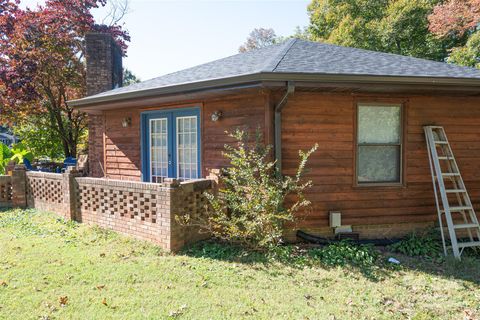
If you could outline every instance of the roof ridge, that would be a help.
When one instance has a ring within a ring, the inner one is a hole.
[[[275,70],[284,58],[293,45],[298,39],[297,38],[293,38],[286,41],[283,49],[276,55],[271,59],[270,59],[266,65],[261,71],[262,72],[274,72]]]
[[[444,66],[447,66],[451,68],[457,68],[464,69],[472,71],[478,71],[478,69],[474,67],[468,66],[464,66],[446,62],[444,61],[432,60],[427,58],[423,58],[414,56],[404,55],[397,53],[390,52],[380,51],[369,49],[354,47],[318,41],[313,41],[300,39],[296,39],[298,40],[307,43],[313,44],[317,44],[328,47],[333,47],[345,50],[352,52],[364,52],[370,54],[393,56],[403,59],[410,59],[420,61],[424,61]]]

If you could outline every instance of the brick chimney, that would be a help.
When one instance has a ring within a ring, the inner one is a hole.
[[[121,49],[115,42],[111,35],[104,33],[87,33],[85,38],[86,46],[86,52],[87,74],[86,80],[87,84],[87,96],[93,95],[102,92],[117,88],[122,86],[123,78],[122,55]]]
[[[121,48],[116,44],[111,35],[103,33],[89,33],[85,35],[86,51],[86,58],[87,72],[86,76],[87,96],[93,95],[113,89],[122,86],[123,78],[122,55]],[[89,121],[88,125],[89,131],[88,164],[88,174],[92,177],[105,177],[105,158],[104,160],[105,148],[104,144],[105,136],[105,117],[103,111],[99,111],[89,113]]]

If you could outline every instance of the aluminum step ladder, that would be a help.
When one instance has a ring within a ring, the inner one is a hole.
[[[480,225],[464,183],[443,127],[439,126],[425,126],[424,129],[427,145],[431,172],[440,227],[444,252],[448,256],[448,250],[443,227],[444,223],[443,216],[445,217],[452,251],[455,258],[459,259],[464,249],[468,247],[480,247]],[[463,230],[464,235],[457,235]],[[469,239],[466,241],[462,240],[465,238]]]

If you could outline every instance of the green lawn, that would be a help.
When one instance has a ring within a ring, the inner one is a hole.
[[[462,265],[449,261],[432,262],[395,255],[403,264],[398,268],[382,263],[388,255],[382,256],[378,265],[369,270],[358,270],[351,266],[327,268],[311,260],[307,263],[283,263],[256,256],[243,255],[221,246],[207,245],[176,255],[167,254],[152,245],[98,229],[73,223],[66,223],[51,214],[32,211],[11,210],[0,212],[0,319],[238,319],[242,318],[265,319],[461,319],[467,315],[474,319],[480,315],[480,260],[466,259]]]

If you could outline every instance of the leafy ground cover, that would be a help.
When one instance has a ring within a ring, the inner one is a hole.
[[[357,247],[344,243],[321,248],[285,246],[269,254],[255,253],[213,242],[199,244],[175,255],[162,252],[158,247],[94,227],[63,221],[52,214],[30,210],[8,210],[0,213],[0,319],[259,319],[477,319],[480,313],[480,260],[468,256],[462,263],[438,258],[413,258],[365,246]],[[400,265],[387,264],[386,259],[393,256],[402,261]]]

